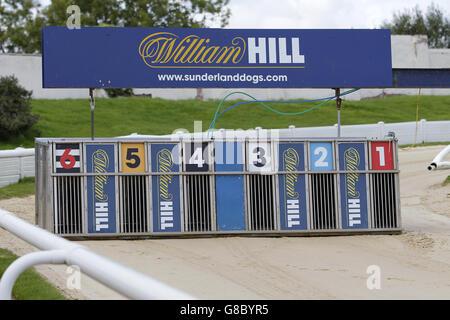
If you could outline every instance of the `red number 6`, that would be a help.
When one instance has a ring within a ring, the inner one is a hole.
[[[60,163],[64,169],[70,169],[74,167],[76,160],[75,162],[75,158],[72,154],[71,156],[70,153],[72,149],[68,148],[67,150],[66,148],[60,159]]]

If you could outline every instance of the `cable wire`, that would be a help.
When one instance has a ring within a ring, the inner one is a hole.
[[[224,113],[229,110],[240,105],[251,103],[257,103],[261,105],[270,111],[282,115],[286,115],[291,116],[303,114],[313,110],[325,104],[331,100],[338,97],[338,96],[334,96],[323,98],[309,100],[289,101],[280,101],[262,100],[258,100],[254,97],[247,93],[240,91],[236,91],[230,93],[223,98],[219,104],[217,109],[213,120],[210,125],[208,129],[208,137],[209,135],[209,131],[214,128],[216,120]],[[326,100],[321,103],[309,109],[303,111],[292,113],[287,113],[276,110],[266,105],[265,103],[303,103],[321,101]],[[255,101],[246,101],[238,103],[229,107],[218,114],[221,107],[223,103],[227,98],[234,94],[242,94],[254,100]],[[339,95],[343,96],[354,92],[360,89],[356,88],[346,91]]]

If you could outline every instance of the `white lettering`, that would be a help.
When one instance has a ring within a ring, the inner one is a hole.
[[[277,63],[276,43],[276,38],[268,38],[269,48],[269,63]]]
[[[96,218],[96,231],[100,231],[102,229],[107,229],[108,227],[108,218]]]
[[[300,225],[300,217],[299,212],[300,214],[299,207],[299,200],[287,200],[288,226],[289,228],[295,225]]]
[[[259,39],[258,37],[258,47],[255,43],[255,38],[248,38],[248,45],[249,63],[256,63],[256,55],[260,56],[259,57],[259,63],[266,63],[266,43],[265,38],[260,37]]]
[[[287,54],[286,42],[286,38],[279,38],[279,57],[280,63],[292,63],[291,55]]]
[[[304,55],[300,55],[300,51],[299,38],[292,38],[292,62],[295,63],[305,63],[305,59]]]
[[[360,203],[360,199],[348,199],[349,217],[349,224],[350,228],[352,226],[361,224]]]
[[[164,230],[167,228],[172,228],[173,226],[173,202],[171,201],[161,201],[160,204],[160,212],[161,216],[160,217],[160,221],[161,229]]]
[[[267,45],[266,42],[266,38],[262,37],[256,38],[252,37],[248,39],[248,63],[253,64],[258,63],[263,64],[267,63],[267,58],[269,63],[273,64],[277,63],[288,64],[305,64],[305,56],[300,53],[300,39],[296,37],[290,39],[291,43],[291,52],[289,52],[287,44],[288,38],[277,38],[271,37],[267,38]]]
[[[109,222],[108,206],[108,202],[96,202],[95,205],[95,211],[96,231],[100,231],[102,229],[107,229],[109,226],[108,222]]]

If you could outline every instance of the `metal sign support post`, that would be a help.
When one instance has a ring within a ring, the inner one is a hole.
[[[341,90],[340,88],[335,88],[334,91],[335,91],[336,101],[336,106],[338,110],[338,138],[342,137],[341,136],[341,109],[342,99],[340,98]]]
[[[94,92],[95,88],[90,88],[89,91],[90,100],[91,114],[91,137],[93,141],[94,139],[94,117],[95,105],[95,101]]]

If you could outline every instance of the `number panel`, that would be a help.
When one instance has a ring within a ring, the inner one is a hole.
[[[394,170],[393,151],[394,145],[390,142],[371,142],[371,170]]]
[[[55,144],[55,168],[56,173],[80,173],[80,144],[76,143],[71,143],[69,144]]]
[[[138,173],[137,172],[141,173],[145,172],[145,166],[146,162],[145,153],[145,147],[144,143],[121,143],[121,172],[127,172],[134,173],[132,172]]]
[[[333,159],[332,142],[310,142],[310,164],[311,170],[316,171],[326,171],[333,170],[334,166],[333,163]]]
[[[270,172],[272,169],[272,164],[271,143],[248,143],[247,160],[248,171],[253,172]]]
[[[208,172],[210,167],[208,143],[206,142],[196,142],[194,143],[184,143],[184,156],[185,172]]]

